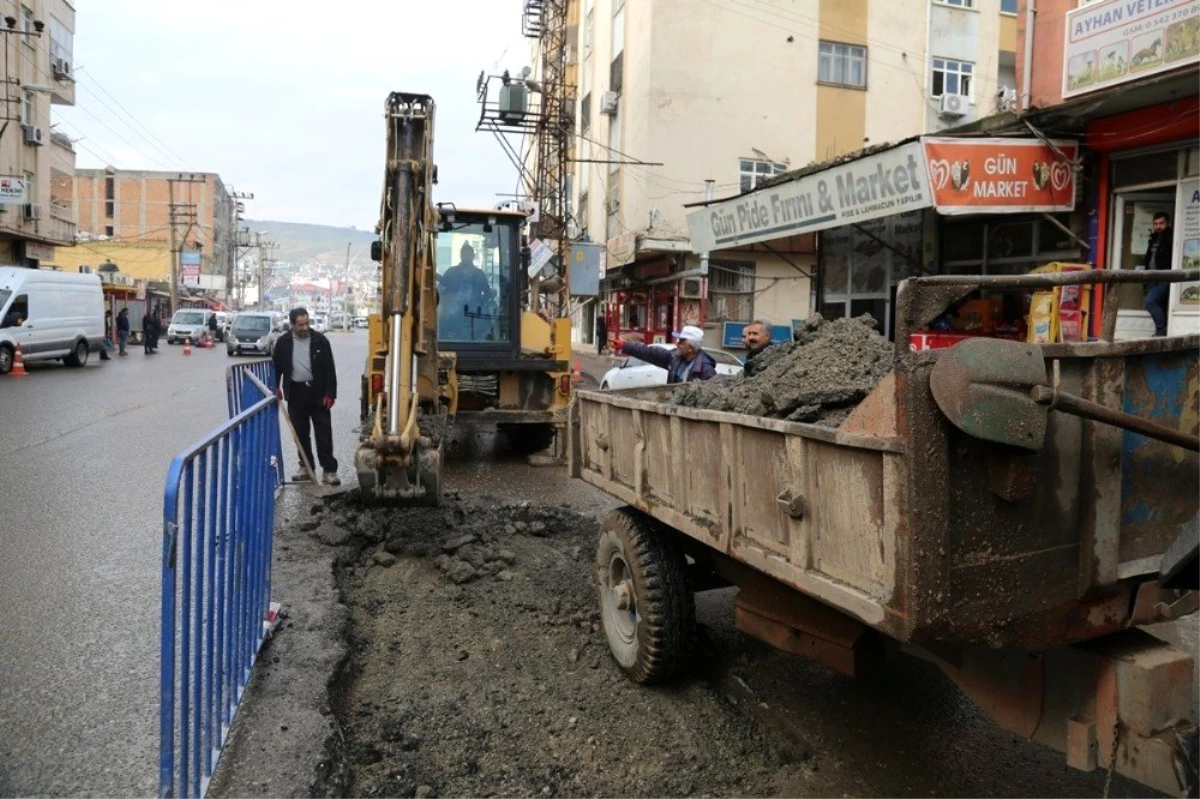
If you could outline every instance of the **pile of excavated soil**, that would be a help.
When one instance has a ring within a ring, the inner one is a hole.
[[[867,314],[858,318],[827,321],[817,315],[808,321],[799,340],[773,346],[756,358],[747,374],[686,383],[672,393],[671,401],[679,405],[837,427],[849,414],[891,370],[893,363],[893,345],[877,332],[875,320]]]
[[[343,548],[335,571],[342,597],[350,610],[350,661],[332,683],[339,733],[330,740],[331,767],[313,795],[428,797],[443,796],[597,796],[776,795],[811,772],[807,756],[763,733],[750,706],[733,703],[701,676],[656,690],[631,684],[612,661],[600,625],[593,564],[598,522],[566,506],[533,504],[482,496],[449,495],[441,508],[381,509],[364,507],[353,496],[314,509],[314,519],[303,526],[322,542]]]

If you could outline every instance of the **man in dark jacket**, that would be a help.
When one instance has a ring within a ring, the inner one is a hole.
[[[693,380],[708,380],[716,375],[716,362],[710,355],[702,350],[703,332],[699,327],[688,325],[672,335],[677,339],[677,347],[675,351],[633,342],[616,341],[615,349],[626,356],[634,357],[668,370],[668,384],[687,382]]]
[[[130,333],[130,325],[128,313],[128,308],[122,308],[117,315],[116,323],[119,345],[119,356],[125,356],[129,355],[126,348]]]
[[[154,309],[153,311],[149,310],[144,314],[142,322],[143,328],[143,341],[145,354],[155,354],[158,344],[159,327],[158,310]]]
[[[751,376],[756,373],[758,365],[754,360],[772,345],[770,327],[763,320],[755,320],[746,326],[743,332],[742,341],[748,352],[744,359],[744,369],[747,375]]]
[[[602,312],[597,314],[595,321],[595,337],[598,355],[602,355],[607,344],[608,331],[607,330],[607,322]]]
[[[1170,222],[1170,218],[1166,213],[1160,212],[1153,217],[1152,230],[1145,255],[1139,270],[1170,270],[1172,266],[1173,233]],[[1155,325],[1155,336],[1163,336],[1167,335],[1168,319],[1168,306],[1171,284],[1163,282],[1151,285],[1145,293],[1144,308],[1150,313]]]
[[[275,343],[272,357],[276,375],[275,396],[287,400],[288,414],[310,465],[314,463],[309,423],[316,438],[317,457],[323,472],[323,482],[327,485],[340,485],[337,461],[333,453],[331,414],[337,395],[336,371],[330,343],[325,336],[310,329],[308,311],[303,307],[293,309],[289,315],[291,330]],[[308,479],[302,463],[299,473],[292,477],[296,481]]]

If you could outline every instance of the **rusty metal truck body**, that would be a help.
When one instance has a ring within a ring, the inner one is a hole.
[[[1140,624],[1177,618],[1197,609],[1196,592],[1165,588],[1159,575],[1163,555],[1197,519],[1198,454],[1075,416],[1052,412],[1044,447],[1029,455],[974,439],[949,424],[931,397],[930,374],[940,352],[913,352],[899,345],[894,370],[838,429],[673,405],[670,387],[631,392],[580,392],[572,411],[572,474],[629,504],[687,552],[693,587],[704,587],[701,571],[742,587],[736,603],[739,627],[771,643],[855,674],[889,651],[903,649],[936,662],[1003,726],[1065,751],[1077,768],[1109,767],[1168,793],[1192,790],[1187,749],[1196,736],[1192,657],[1134,628]],[[1197,336],[1046,346],[1047,380],[1060,389],[1194,435],[1200,423]],[[917,328],[936,305],[927,294],[962,296],[932,280],[902,285],[897,341],[907,342],[905,323]]]

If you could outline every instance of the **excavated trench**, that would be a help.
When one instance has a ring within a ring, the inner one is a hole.
[[[710,659],[698,656],[695,673],[670,687],[651,689],[630,684],[611,659],[600,627],[593,572],[598,520],[566,506],[449,493],[441,508],[381,509],[366,507],[353,494],[324,506],[311,524],[314,537],[340,550],[334,570],[343,602],[350,608],[349,656],[329,686],[336,723],[313,795],[393,796],[724,795],[775,795],[806,773],[806,754],[770,741],[749,705],[732,702],[702,670]]]

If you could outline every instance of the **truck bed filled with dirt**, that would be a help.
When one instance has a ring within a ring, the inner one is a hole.
[[[819,424],[836,428],[892,369],[894,348],[876,329],[876,321],[869,316],[828,321],[817,315],[807,322],[801,335],[796,341],[772,346],[752,361],[743,375],[686,383],[671,394],[671,402],[683,406]]]

